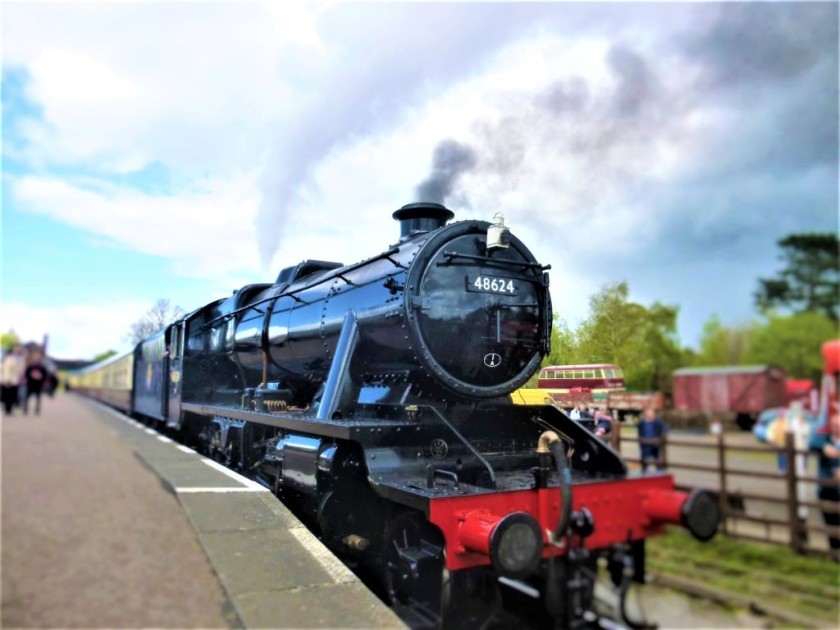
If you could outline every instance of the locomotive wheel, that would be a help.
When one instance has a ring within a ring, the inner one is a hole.
[[[441,617],[441,610],[444,568],[444,544],[440,532],[420,516],[410,513],[405,513],[395,518],[391,523],[386,534],[384,556],[384,576],[386,592],[392,605],[399,612],[419,625],[437,626]]]

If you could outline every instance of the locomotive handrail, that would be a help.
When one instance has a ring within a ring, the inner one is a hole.
[[[202,327],[204,329],[219,321],[225,320],[230,318],[241,312],[254,308],[255,306],[285,297],[294,297],[298,302],[302,300],[295,298],[294,294],[312,288],[337,277],[350,284],[342,275],[348,273],[377,260],[386,259],[397,267],[406,268],[405,266],[391,259],[391,256],[399,252],[400,248],[396,246],[388,250],[370,258],[348,266],[339,268],[333,273],[322,277],[318,280],[302,286],[291,291],[283,292],[253,303],[249,304],[217,317],[205,323]]]
[[[444,251],[443,256],[447,259],[446,263],[438,263],[443,264],[449,263],[454,258],[462,258],[470,260],[481,261],[491,263],[495,263],[503,266],[532,268],[544,271],[551,269],[551,265],[542,265],[539,263],[533,263],[492,258],[487,256],[481,256],[449,251]]]
[[[485,467],[489,474],[492,488],[496,488],[496,478],[494,469],[487,459],[472,445],[470,441],[457,430],[435,407],[427,406],[426,408],[431,410],[439,420],[453,432],[458,438],[470,451]]]

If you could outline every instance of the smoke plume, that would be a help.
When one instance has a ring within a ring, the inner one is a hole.
[[[469,146],[450,139],[446,139],[440,142],[434,150],[432,171],[426,180],[419,184],[416,190],[416,197],[418,201],[425,201],[443,204],[447,198],[451,195],[458,180],[462,174],[473,169],[479,163],[475,150]]]

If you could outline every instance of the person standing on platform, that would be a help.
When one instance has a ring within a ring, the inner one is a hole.
[[[661,448],[660,444],[668,429],[666,423],[656,416],[655,411],[652,407],[646,408],[638,425],[638,435],[640,446],[642,471],[646,472],[649,464],[654,464],[657,470],[663,470],[664,466],[661,455]],[[655,443],[652,442],[654,440],[658,441]]]
[[[18,345],[11,349],[3,360],[0,369],[0,384],[2,388],[0,395],[2,399],[3,408],[6,415],[11,415],[13,408],[19,401],[18,395],[24,366],[24,362],[22,352]]]
[[[40,354],[36,354],[33,362],[25,369],[25,377],[27,389],[26,396],[22,403],[24,415],[28,412],[28,401],[30,397],[35,396],[35,414],[40,416],[41,400],[41,395],[46,384],[48,375],[46,369],[43,364]]]
[[[821,480],[830,481],[832,485],[824,484],[818,485],[817,496],[827,509],[822,510],[823,519],[826,526],[837,528],[840,524],[840,487],[836,484],[840,483],[840,412],[832,412],[828,426],[814,432],[809,440],[809,450],[819,454],[818,465],[818,475]],[[840,534],[829,535],[829,544],[835,559],[840,560]]]

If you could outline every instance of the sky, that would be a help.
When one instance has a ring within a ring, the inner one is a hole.
[[[607,284],[628,281],[631,301],[679,305],[678,331],[681,342],[694,347],[712,315],[732,326],[757,316],[752,298],[760,277],[771,277],[781,269],[776,241],[790,233],[838,231],[838,3],[545,3],[9,2],[2,5],[2,270],[0,274],[0,328],[37,341],[49,333],[49,353],[60,358],[87,358],[109,349],[128,350],[128,328],[161,297],[189,311],[249,283],[274,281],[280,269],[308,258],[353,263],[386,250],[400,236],[392,211],[416,200],[444,202],[461,219],[491,220],[496,211],[550,271],[554,311],[573,326],[587,316],[590,296]]]

